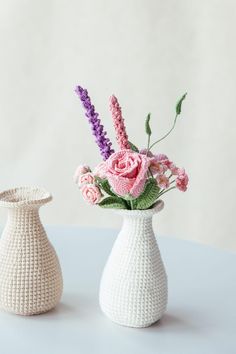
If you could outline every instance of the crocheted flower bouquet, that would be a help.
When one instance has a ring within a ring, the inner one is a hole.
[[[186,93],[181,97],[176,106],[175,118],[172,127],[163,137],[152,143],[151,138],[152,132],[150,126],[150,120],[151,116],[149,113],[145,122],[145,128],[147,136],[147,148],[140,149],[130,142],[127,135],[120,105],[116,97],[112,96],[110,99],[110,108],[116,134],[116,138],[119,146],[119,150],[115,152],[112,148],[112,144],[107,136],[98,114],[92,104],[87,90],[78,85],[75,90],[80,99],[85,110],[85,114],[90,124],[103,160],[93,171],[88,166],[82,165],[78,166],[74,176],[75,183],[79,186],[84,200],[91,204],[106,208],[136,210],[143,210],[152,208],[160,197],[167,192],[176,188],[183,192],[187,190],[188,181],[188,177],[184,169],[178,167],[164,154],[159,153],[155,155],[152,151],[153,147],[169,135],[176,125],[177,119],[181,112],[182,103],[186,96]]]

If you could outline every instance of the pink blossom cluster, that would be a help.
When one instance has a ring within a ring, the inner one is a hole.
[[[176,166],[173,162],[169,160],[167,156],[163,154],[156,154],[158,155],[153,155],[151,156],[152,162],[151,160],[150,170],[152,174],[156,177],[157,183],[160,188],[167,189],[173,184],[175,183],[175,187],[184,192],[187,190],[187,187],[189,179],[188,176],[183,168],[180,168]]]

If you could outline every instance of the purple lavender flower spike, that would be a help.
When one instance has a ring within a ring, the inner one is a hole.
[[[112,144],[109,139],[105,136],[107,135],[106,131],[104,131],[102,123],[101,125],[101,121],[98,117],[98,113],[95,112],[95,108],[91,103],[90,97],[88,95],[88,91],[80,86],[77,86],[75,89],[76,94],[78,95],[86,112],[85,114],[91,126],[93,135],[95,136],[95,140],[100,150],[100,152],[104,160],[107,160],[112,153],[115,151],[111,148]]]

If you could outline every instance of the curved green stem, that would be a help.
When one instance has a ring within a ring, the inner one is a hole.
[[[172,187],[168,189],[161,192],[158,196],[158,198],[169,191],[174,189],[177,187],[173,186],[175,187]]]
[[[179,114],[176,114],[173,125],[172,126],[170,130],[161,138],[155,142],[150,146],[149,150],[151,150],[153,147],[154,146],[158,143],[163,140],[172,132],[175,127],[178,115]]]
[[[150,135],[148,135],[148,140],[147,151],[146,155],[147,155],[149,150],[150,150]]]

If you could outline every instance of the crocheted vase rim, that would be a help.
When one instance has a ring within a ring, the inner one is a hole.
[[[18,188],[11,189],[1,192],[0,195],[0,205],[1,207],[12,208],[16,208],[29,206],[39,206],[44,204],[52,200],[52,195],[43,188],[35,187],[20,187]]]
[[[155,214],[160,211],[164,208],[164,203],[162,200],[158,200],[155,204],[151,209],[141,210],[135,210],[119,209],[115,209],[115,212],[120,215],[122,216],[137,217],[151,217]]]

